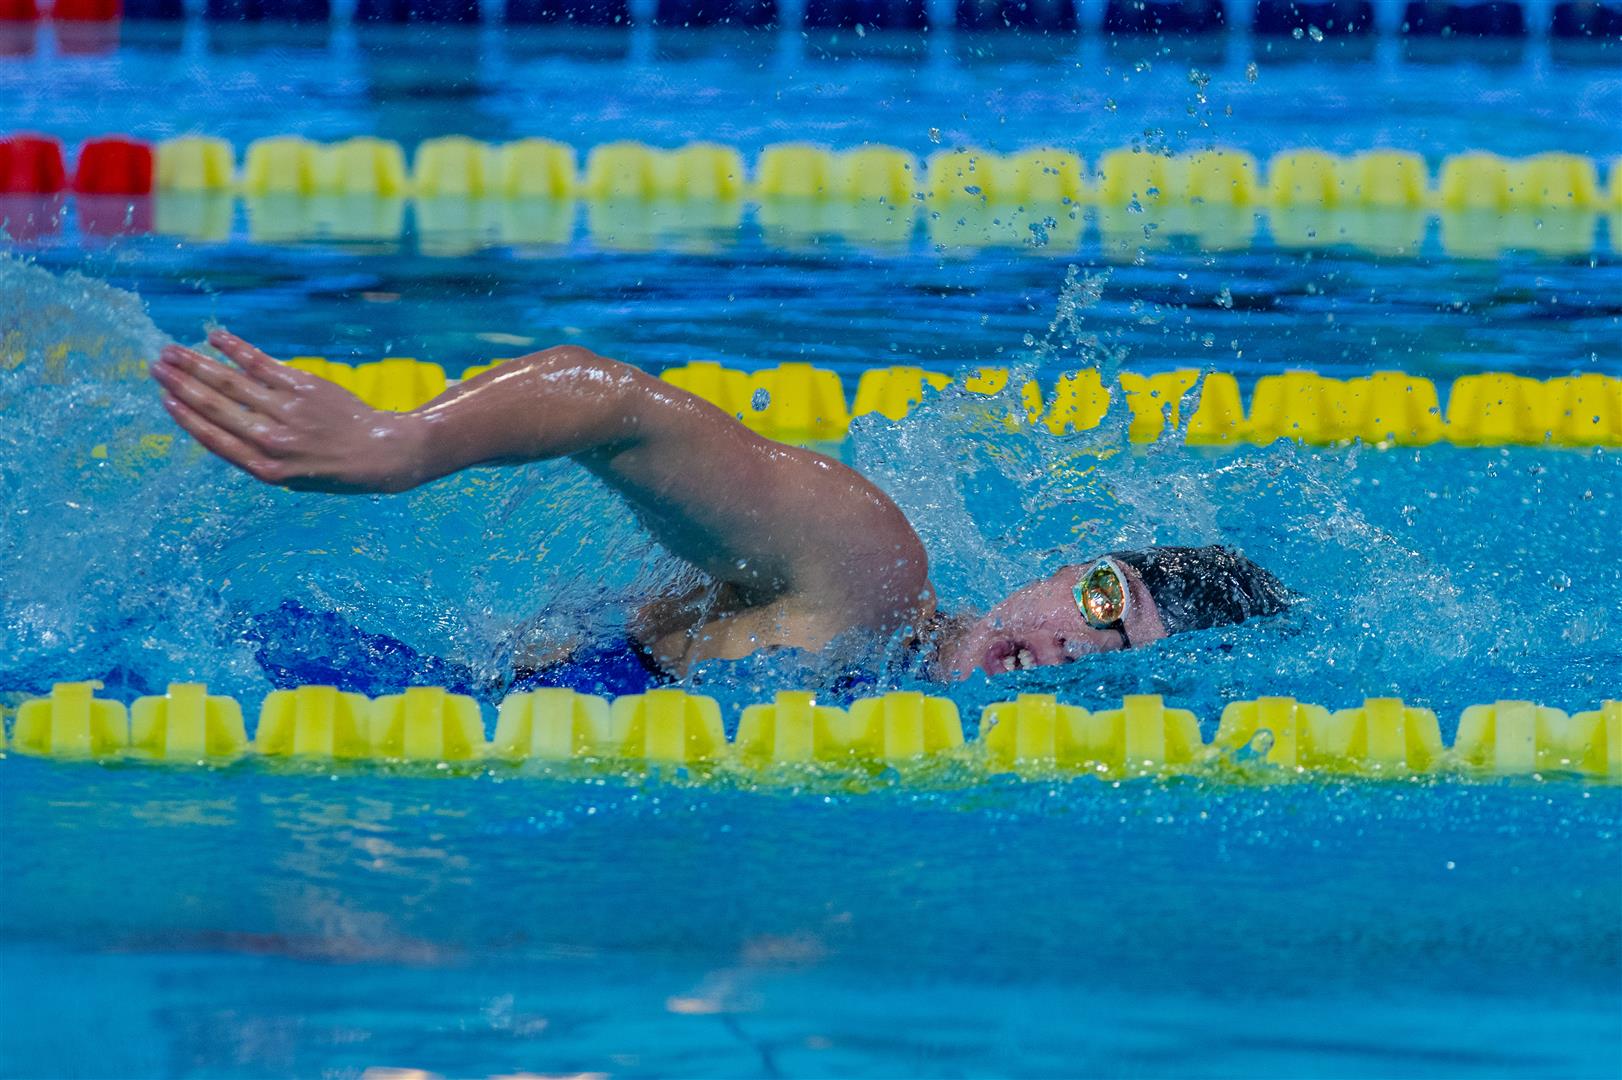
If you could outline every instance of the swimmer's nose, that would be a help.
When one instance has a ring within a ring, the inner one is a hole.
[[[1107,650],[1096,640],[1092,637],[1087,635],[1079,635],[1074,637],[1062,637],[1058,639],[1060,651],[1062,655],[1060,662],[1067,662]]]
[[[1044,643],[1038,655],[1043,665],[1052,665],[1066,663],[1076,658],[1079,654],[1075,652],[1069,639],[1061,635],[1056,635],[1049,641]]]

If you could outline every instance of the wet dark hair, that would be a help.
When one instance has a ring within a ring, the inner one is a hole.
[[[1200,547],[1160,547],[1113,553],[1113,557],[1137,571],[1160,613],[1168,634],[1236,624],[1254,617],[1274,615],[1284,611],[1296,596],[1272,574],[1234,549],[1216,545]]]

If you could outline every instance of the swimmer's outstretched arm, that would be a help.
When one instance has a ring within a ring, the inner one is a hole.
[[[723,411],[640,370],[575,347],[558,347],[503,363],[408,414],[373,410],[337,385],[285,366],[235,336],[216,330],[208,341],[237,364],[234,368],[181,346],[167,346],[153,368],[168,413],[209,450],[267,483],[303,490],[338,492],[400,492],[466,468],[570,457],[596,474],[628,502],[661,543],[717,580],[735,585],[754,603],[802,624],[809,645],[852,627],[891,630],[933,610],[925,553],[916,533],[893,502],[860,474],[822,455],[763,439]]]

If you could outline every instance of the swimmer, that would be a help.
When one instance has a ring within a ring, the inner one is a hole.
[[[1095,653],[1145,646],[1179,631],[1233,624],[1284,610],[1291,595],[1271,574],[1231,549],[1170,547],[1096,554],[1021,588],[983,615],[948,615],[938,610],[923,543],[893,501],[855,470],[816,452],[767,440],[715,406],[633,366],[568,345],[505,361],[407,414],[375,410],[338,385],[288,367],[226,331],[213,331],[208,342],[235,366],[179,345],[166,346],[151,368],[168,414],[207,449],[263,482],[296,490],[336,493],[399,493],[469,468],[568,458],[599,478],[628,505],[660,544],[699,571],[708,584],[687,594],[654,598],[634,618],[631,648],[652,683],[683,675],[695,664],[782,646],[817,651],[853,631],[902,636],[926,656],[930,674],[945,681],[1064,663]]]

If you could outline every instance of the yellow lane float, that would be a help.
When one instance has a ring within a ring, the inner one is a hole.
[[[425,139],[410,157],[398,142],[365,135],[325,145],[297,135],[272,135],[247,145],[238,176],[235,150],[221,139],[186,135],[154,148],[157,230],[209,241],[230,236],[231,209],[201,198],[238,192],[249,199],[250,236],[266,243],[317,237],[397,239],[405,228],[399,202],[414,195],[424,251],[448,255],[493,242],[567,244],[573,233],[575,198],[586,200],[588,232],[604,247],[646,251],[660,244],[709,243],[715,231],[742,223],[741,203],[752,200],[767,241],[793,246],[833,234],[861,244],[906,245],[921,211],[932,242],[944,247],[1077,245],[1087,220],[1076,208],[1092,205],[1107,256],[1124,257],[1173,235],[1190,235],[1211,251],[1248,245],[1259,213],[1267,215],[1274,244],[1288,248],[1347,244],[1391,255],[1418,252],[1432,216],[1440,216],[1442,250],[1459,256],[1490,258],[1509,248],[1568,255],[1593,249],[1600,214],[1622,212],[1622,165],[1560,151],[1513,158],[1477,151],[1454,153],[1432,165],[1414,150],[1379,147],[1339,156],[1316,148],[1281,149],[1264,165],[1242,148],[1212,146],[1173,155],[1139,146],[1102,150],[1092,165],[1075,149],[1048,146],[1002,152],[974,146],[937,150],[923,163],[906,148],[871,143],[842,149],[799,141],[765,146],[751,162],[735,146],[703,141],[669,148],[622,140],[584,149],[537,136],[493,144],[455,134]],[[297,199],[348,196],[346,205],[298,207]]]
[[[1223,780],[1239,764],[1260,777],[1318,773],[1368,777],[1565,775],[1622,781],[1622,700],[1572,713],[1526,701],[1504,700],[1465,708],[1451,746],[1444,744],[1436,713],[1389,697],[1369,698],[1355,708],[1336,710],[1285,696],[1235,701],[1224,707],[1209,744],[1193,711],[1168,707],[1159,694],[1127,695],[1117,704],[1094,710],[1044,694],[1027,694],[983,708],[976,737],[967,741],[956,702],[917,691],[896,691],[835,706],[804,690],[779,690],[771,701],[743,706],[735,737],[727,739],[718,701],[671,686],[611,700],[566,689],[542,689],[512,694],[500,704],[489,740],[477,701],[436,687],[412,687],[373,699],[321,685],[273,691],[263,701],[254,738],[248,740],[239,703],[194,683],[172,683],[165,695],[137,699],[132,708],[94,696],[98,682],[57,683],[50,696],[22,703],[10,734],[9,749],[24,755],[69,759],[119,759],[186,764],[225,764],[254,757],[450,766],[483,768],[562,764],[612,772],[680,765],[761,777],[787,765],[872,775],[878,769],[932,766],[929,773],[963,785],[987,774],[1099,776],[1190,775]]]

